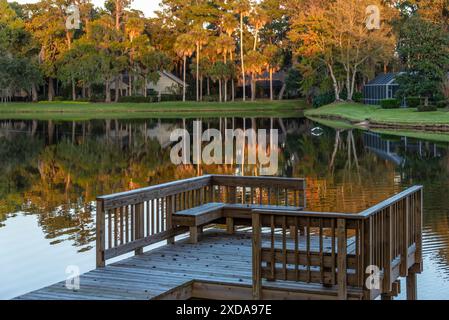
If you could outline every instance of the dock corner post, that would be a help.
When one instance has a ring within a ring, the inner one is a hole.
[[[136,240],[144,237],[144,205],[143,203],[139,203],[135,205],[135,230]],[[140,247],[135,250],[135,255],[139,255],[143,254],[143,247]]]
[[[338,300],[346,300],[347,298],[347,242],[346,227],[346,223],[345,219],[337,219],[337,236],[338,242],[337,261],[337,265],[338,273],[337,277],[338,281],[337,280],[338,286]]]
[[[417,300],[417,288],[416,273],[414,272],[409,272],[407,276],[406,277],[406,290],[407,300]]]
[[[253,300],[262,300],[262,286],[261,263],[261,216],[257,213],[253,213],[252,216],[252,275],[253,281],[252,290]]]
[[[102,200],[97,200],[96,211],[96,268],[105,267],[105,215],[104,208]]]

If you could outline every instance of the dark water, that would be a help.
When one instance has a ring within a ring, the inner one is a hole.
[[[193,120],[150,120],[71,122],[33,121],[0,121],[0,299],[7,299],[65,279],[67,265],[77,265],[83,273],[95,267],[95,202],[95,196],[208,173],[238,174],[253,175],[258,173],[258,168],[253,166],[176,166],[170,163],[170,131],[185,126],[191,130]],[[386,136],[354,130],[336,130],[320,126],[323,130],[311,130],[319,125],[305,119],[280,119],[223,118],[203,120],[203,128],[276,128],[281,134],[280,139],[279,176],[306,177],[308,188],[308,209],[319,211],[358,212],[413,184],[424,184],[424,272],[418,278],[418,294],[420,299],[449,299],[449,144],[392,136]]]

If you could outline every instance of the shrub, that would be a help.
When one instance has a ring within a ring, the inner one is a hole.
[[[55,96],[53,99],[53,101],[66,101],[65,97],[61,96]]]
[[[449,107],[449,100],[441,100],[437,102],[436,103],[436,107],[442,109],[440,108],[444,108]]]
[[[92,94],[90,98],[89,97],[89,102],[95,103],[100,102],[104,102],[105,100],[105,95],[101,94]]]
[[[363,93],[361,92],[355,92],[353,95],[353,99],[355,102],[362,103],[364,99]]]
[[[430,105],[424,106],[426,105],[419,105],[417,109],[418,112],[430,112],[437,111],[437,107],[434,105]]]
[[[419,97],[407,97],[406,99],[406,103],[408,108],[417,108],[421,103],[421,98]]]
[[[331,103],[335,101],[335,94],[333,93],[326,93],[324,94],[318,95],[313,98],[313,100],[312,104],[314,108],[317,108]]]
[[[161,94],[161,102],[166,101],[182,101],[182,95],[168,94]]]
[[[400,100],[396,99],[385,99],[380,102],[382,109],[393,109],[400,108],[401,105]]]
[[[154,97],[150,96],[146,97],[142,96],[123,96],[119,98],[118,102],[125,103],[150,103],[155,102]]]

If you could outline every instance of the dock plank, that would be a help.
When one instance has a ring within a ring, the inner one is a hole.
[[[244,232],[238,232],[233,235],[226,234],[225,230],[213,229],[208,229],[197,244],[191,244],[184,240],[173,244],[165,245],[150,251],[110,264],[103,268],[95,269],[80,276],[80,291],[68,290],[65,286],[65,282],[60,282],[15,298],[24,300],[105,300],[149,300],[155,298],[193,281],[207,281],[240,285],[252,285],[251,234]],[[319,250],[319,241],[312,236],[311,250]],[[324,238],[324,248],[330,252],[331,245],[330,238]],[[347,247],[349,253],[354,250],[353,239],[348,239]],[[305,237],[300,237],[300,248],[305,249],[306,241]],[[287,247],[293,249],[295,243],[291,240],[287,240]],[[270,240],[262,235],[262,242],[267,245]],[[295,284],[284,284],[288,287],[294,287]],[[268,287],[273,285],[267,282]]]

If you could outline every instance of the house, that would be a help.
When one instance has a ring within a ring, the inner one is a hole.
[[[257,97],[264,98],[270,98],[270,76],[268,71],[261,74],[256,76],[256,87]],[[285,71],[279,71],[273,73],[272,77],[273,83],[273,87],[274,95],[277,96],[280,92],[284,86],[287,75]],[[247,96],[251,91],[251,80],[253,79],[248,74],[245,78]],[[242,89],[242,81],[243,80],[239,79],[237,87],[239,91],[238,94],[240,94]]]
[[[158,95],[165,94],[181,94],[183,86],[185,85],[184,81],[179,78],[170,72],[164,71],[159,72],[159,79],[157,83],[149,82],[147,85],[147,90],[156,91]]]
[[[381,100],[395,98],[396,93],[400,86],[396,83],[396,79],[397,73],[387,73],[379,75],[372,80],[367,84],[363,87],[364,104],[375,105],[379,105]]]

